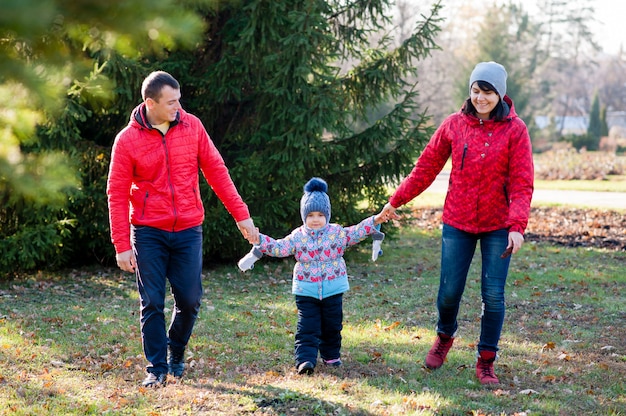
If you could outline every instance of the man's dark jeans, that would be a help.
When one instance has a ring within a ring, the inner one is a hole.
[[[138,226],[132,228],[134,248],[137,260],[137,269],[136,276],[141,305],[141,330],[144,353],[149,363],[146,371],[154,373],[168,373],[167,352],[168,344],[174,349],[184,349],[188,342],[198,315],[203,290],[201,281],[202,263],[202,228],[199,226],[178,232],[169,232],[150,227]],[[174,305],[169,329],[166,334],[164,309],[166,290],[166,280],[169,281],[174,299]]]

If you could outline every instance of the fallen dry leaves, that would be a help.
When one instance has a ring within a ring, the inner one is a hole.
[[[620,212],[602,209],[582,209],[563,207],[533,207],[525,234],[526,241],[545,242],[570,247],[586,247],[601,248],[618,251],[626,251],[626,215]],[[411,213],[411,217],[406,219],[411,223],[426,230],[439,229],[441,222],[442,208],[418,208]]]

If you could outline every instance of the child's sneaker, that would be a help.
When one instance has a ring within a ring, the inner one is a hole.
[[[298,365],[297,370],[298,374],[301,375],[309,375],[313,374],[314,370],[314,364],[310,362],[306,361]]]
[[[444,362],[449,351],[453,344],[454,338],[444,334],[440,333],[428,353],[425,360],[425,365],[430,369],[436,369],[442,366]]]
[[[476,368],[476,374],[481,384],[498,384],[499,380],[494,372],[494,362],[496,358],[496,352],[483,350],[479,354],[477,359]]]
[[[146,378],[143,380],[142,385],[144,387],[154,388],[161,387],[165,387],[167,383],[167,373],[148,373]]]
[[[342,362],[340,358],[336,358],[336,359],[327,360],[323,360],[323,363],[328,366],[338,367],[342,365]]]
[[[238,267],[244,272],[253,268],[256,261],[260,259],[263,255],[259,248],[255,245],[248,254],[241,259],[238,263]]]

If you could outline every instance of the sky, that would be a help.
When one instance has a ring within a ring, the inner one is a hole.
[[[595,10],[595,22],[590,22],[590,27],[594,33],[596,42],[602,47],[604,52],[614,55],[618,53],[621,45],[626,52],[626,1],[622,0],[591,0],[590,3]],[[444,8],[443,15],[446,16],[446,9],[455,7],[455,5],[471,5],[471,7],[483,7],[494,4],[494,0],[447,0],[443,0]],[[433,3],[433,0],[408,0],[415,4],[424,12],[429,9],[428,5]],[[537,12],[536,4],[538,0],[523,2],[523,6],[531,15]],[[497,4],[507,4],[510,0],[495,0]]]
[[[624,26],[626,25],[626,2],[615,0],[595,0],[593,6],[596,11],[596,19],[600,22],[592,26],[596,35],[596,40],[603,48],[605,52],[612,54],[617,54],[620,48],[620,44],[626,51],[626,31]]]

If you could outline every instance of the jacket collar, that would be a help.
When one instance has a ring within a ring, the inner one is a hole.
[[[131,121],[135,121],[142,127],[148,129],[153,129],[152,125],[149,123],[146,112],[146,103],[142,103],[136,107],[131,114]],[[178,124],[180,121],[182,109],[177,112],[176,119],[170,123],[170,128]]]
[[[302,226],[302,230],[306,235],[310,237],[315,238],[319,237],[325,233],[328,227],[327,223],[325,226],[319,229],[315,230],[310,228],[305,225]]]
[[[511,99],[507,94],[503,99],[503,104],[508,110],[508,114],[504,120],[505,121],[509,121],[513,119],[518,117],[517,113],[516,113],[514,105]],[[494,119],[484,120],[480,120],[477,116],[463,113],[463,110],[467,104],[465,101],[459,112],[462,116],[466,117],[466,120],[469,120],[470,123],[475,124],[495,123]]]

